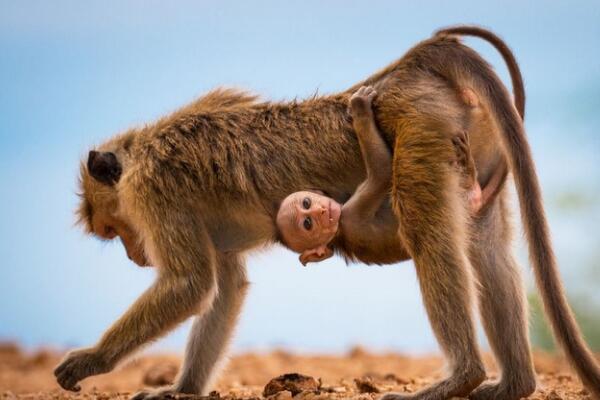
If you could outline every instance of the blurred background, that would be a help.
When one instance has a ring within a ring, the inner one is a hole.
[[[154,279],[154,270],[137,268],[127,258],[120,244],[105,244],[87,237],[73,225],[79,161],[92,145],[130,127],[152,121],[217,86],[237,86],[257,92],[266,99],[284,100],[343,90],[391,62],[440,27],[460,23],[474,23],[488,27],[503,37],[515,53],[523,71],[527,94],[526,125],[544,191],[544,198],[563,278],[589,342],[600,350],[600,147],[600,1],[564,1],[431,1],[415,2],[381,1],[177,1],[0,1],[0,285],[0,340],[16,341],[28,348],[49,346],[60,349],[93,344],[104,331]],[[358,343],[370,349],[420,353],[438,350],[422,306],[412,262],[383,267],[347,266],[339,259],[303,268],[292,253],[276,247],[249,257],[249,276],[252,284],[233,344],[234,351],[280,348],[308,352],[341,352]],[[532,310],[532,334],[535,345],[549,348],[552,343],[541,322],[538,299],[532,286],[520,228],[517,223],[516,250],[528,280]],[[149,350],[181,350],[190,324],[186,324],[153,345]],[[494,64],[504,81],[509,83],[503,62],[490,46],[474,38],[466,41]]]

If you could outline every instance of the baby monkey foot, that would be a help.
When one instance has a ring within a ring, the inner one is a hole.
[[[463,169],[469,179],[476,179],[476,171],[474,163],[470,150],[470,144],[468,135],[464,132],[459,132],[452,138],[452,142],[455,148],[456,156],[455,164],[459,168]]]
[[[468,135],[464,132],[459,132],[452,139],[453,144],[456,152],[456,159],[454,163],[464,174],[462,180],[462,185],[465,190],[467,190],[467,198],[470,210],[472,213],[476,213],[482,208],[482,193],[481,188],[477,180],[477,173],[474,160],[471,153],[469,139]]]
[[[376,90],[371,86],[362,86],[351,96],[350,101],[350,109],[352,114],[354,118],[363,117],[371,117],[372,113],[372,102],[377,94]]]

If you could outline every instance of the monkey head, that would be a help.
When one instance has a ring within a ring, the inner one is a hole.
[[[282,243],[292,250],[300,254],[299,260],[304,266],[309,262],[318,262],[333,256],[333,250],[328,244],[332,241],[338,231],[341,212],[341,205],[334,200],[319,193],[308,191],[300,191],[293,193],[285,198],[280,205],[276,218],[276,223]]]
[[[87,162],[80,165],[80,195],[81,201],[77,213],[77,222],[84,227],[87,233],[95,236],[103,240],[113,240],[119,236],[129,258],[140,266],[148,266],[149,264],[141,243],[136,232],[128,222],[126,217],[119,209],[119,197],[118,184],[123,170],[122,165],[114,152],[91,150],[88,156]]]

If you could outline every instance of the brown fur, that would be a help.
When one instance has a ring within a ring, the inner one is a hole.
[[[474,51],[460,43],[451,33],[477,35],[492,42],[506,58],[514,80],[519,68],[505,56],[509,50],[491,33],[475,28],[459,28],[442,33],[417,45],[395,63],[343,93],[298,102],[280,103],[259,102],[252,96],[231,91],[216,91],[154,124],[119,135],[96,150],[114,152],[122,166],[122,177],[113,187],[95,182],[82,167],[82,204],[79,216],[91,233],[110,239],[125,229],[135,234],[145,260],[160,268],[156,283],[106,332],[95,347],[70,353],[55,372],[62,387],[77,390],[77,382],[88,376],[108,371],[127,355],[192,315],[198,315],[200,326],[192,331],[182,374],[171,391],[207,393],[208,378],[231,332],[241,301],[229,288],[246,287],[240,254],[275,240],[274,217],[278,203],[289,193],[307,188],[322,189],[339,201],[345,201],[364,178],[364,168],[346,108],[350,94],[363,85],[373,85],[379,94],[373,105],[378,124],[394,152],[392,205],[400,224],[399,234],[416,266],[426,308],[436,336],[450,363],[450,377],[421,392],[409,395],[389,394],[388,399],[441,399],[468,394],[477,399],[517,399],[533,392],[535,383],[527,335],[526,310],[521,281],[509,249],[510,229],[501,189],[482,214],[470,225],[460,195],[458,174],[449,164],[454,151],[449,137],[457,132],[468,131],[481,187],[495,178],[500,189],[505,176],[493,177],[508,163],[514,175],[536,278],[556,335],[586,386],[595,397],[600,397],[600,374],[580,336],[564,297],[549,239],[537,178],[519,114],[493,71]],[[486,378],[475,337],[471,311],[474,279],[479,280],[478,296],[483,323],[503,374],[499,382],[477,387]],[[477,105],[467,105],[461,97],[467,87],[478,99]],[[514,85],[517,109],[523,114],[522,85]],[[145,391],[137,399],[153,397]]]

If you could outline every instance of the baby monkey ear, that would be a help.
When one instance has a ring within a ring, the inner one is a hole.
[[[122,172],[122,168],[115,154],[111,152],[99,152],[93,150],[89,152],[87,166],[90,175],[98,181],[104,184],[111,186],[115,184],[119,181]]]
[[[299,259],[301,263],[305,266],[309,262],[320,262],[333,256],[333,251],[328,245],[322,245],[316,248],[307,250],[300,254]]]

